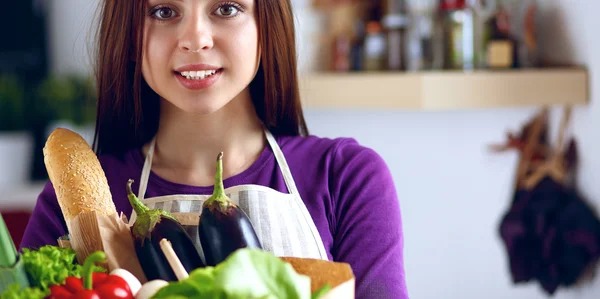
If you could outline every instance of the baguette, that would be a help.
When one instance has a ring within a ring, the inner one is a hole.
[[[70,130],[62,128],[57,128],[49,136],[43,149],[44,161],[51,182],[53,186],[64,217],[67,223],[83,212],[95,212],[99,214],[109,216],[116,213],[116,208],[113,202],[112,197],[105,174],[96,155],[86,141],[78,134]]]
[[[339,297],[334,298],[353,298],[353,284],[355,278],[352,269],[349,264],[309,258],[287,257],[279,257],[284,261],[290,263],[296,272],[300,274],[305,275],[311,278],[311,292],[315,292],[328,284],[332,290],[347,283],[352,283],[352,288]]]

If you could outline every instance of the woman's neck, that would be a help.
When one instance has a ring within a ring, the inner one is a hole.
[[[241,173],[256,161],[262,152],[266,144],[263,128],[259,119],[256,114],[249,95],[243,95],[233,100],[218,111],[209,115],[188,114],[174,107],[161,108],[161,119],[156,138],[156,142],[152,170],[165,179],[183,184],[199,186],[213,185],[217,155],[223,150],[223,162],[224,178]]]

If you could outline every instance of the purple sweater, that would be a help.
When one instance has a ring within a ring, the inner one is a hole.
[[[388,298],[401,299],[408,298],[403,261],[403,238],[400,209],[395,187],[387,165],[377,153],[349,138],[328,139],[312,137],[276,137],[290,168],[300,194],[312,217],[321,236],[330,259],[350,263],[356,277],[356,298]],[[22,247],[35,248],[47,244],[55,245],[57,238],[66,234],[66,226],[52,186],[49,182],[40,195],[22,241]],[[136,194],[144,159],[140,150],[131,150],[121,157],[109,156],[99,157],[109,183],[117,211],[130,215],[132,209],[126,197],[126,181],[132,177],[135,181],[133,189]],[[224,181],[225,187],[243,184],[255,184],[267,186],[284,193],[288,191],[271,148],[267,145],[260,157],[249,169]],[[174,194],[212,194],[212,186],[200,187],[187,186],[167,181],[152,173],[149,180],[146,197]]]

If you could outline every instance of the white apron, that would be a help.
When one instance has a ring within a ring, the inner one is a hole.
[[[265,130],[268,143],[273,151],[284,178],[289,193],[283,193],[267,187],[258,185],[239,185],[225,189],[225,194],[246,213],[251,221],[264,250],[268,251],[277,256],[287,256],[322,259],[328,259],[321,237],[309,213],[300,196],[285,158],[279,146],[270,132]],[[150,173],[155,145],[155,138],[151,143],[141,174],[138,198],[150,209],[158,208],[173,214],[182,224],[190,236],[204,261],[204,257],[198,235],[198,223],[204,201],[212,195],[190,195],[186,194],[161,196],[152,198],[144,198]],[[130,223],[134,223],[137,217],[133,210]]]

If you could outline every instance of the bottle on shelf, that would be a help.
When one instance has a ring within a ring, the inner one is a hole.
[[[409,21],[406,0],[387,0],[385,7],[385,14],[381,22],[385,31],[387,47],[387,69],[397,71],[406,69],[408,64],[406,50],[408,49],[407,42],[407,37]]]
[[[472,70],[476,67],[475,46],[475,18],[472,10],[467,5],[466,0],[448,0],[442,1],[440,9],[442,18],[443,34],[444,69],[457,69]]]
[[[439,23],[441,34],[441,47],[442,65],[444,69],[452,69],[473,70],[477,68],[485,67],[485,50],[484,25],[486,21],[492,16],[495,9],[495,0],[441,0],[439,3],[438,13],[440,18]]]
[[[434,68],[434,63],[435,29],[435,0],[413,0],[408,2],[408,22],[405,45],[405,59],[407,71],[413,71],[430,70]]]
[[[379,21],[369,21],[366,25],[366,31],[363,50],[364,58],[363,62],[365,71],[381,71],[386,69],[386,39]]]
[[[505,69],[515,67],[516,63],[517,49],[516,41],[511,34],[512,20],[504,0],[498,0],[496,9],[494,14],[486,23],[485,29],[486,33],[485,41],[486,57],[486,67],[492,69]]]

